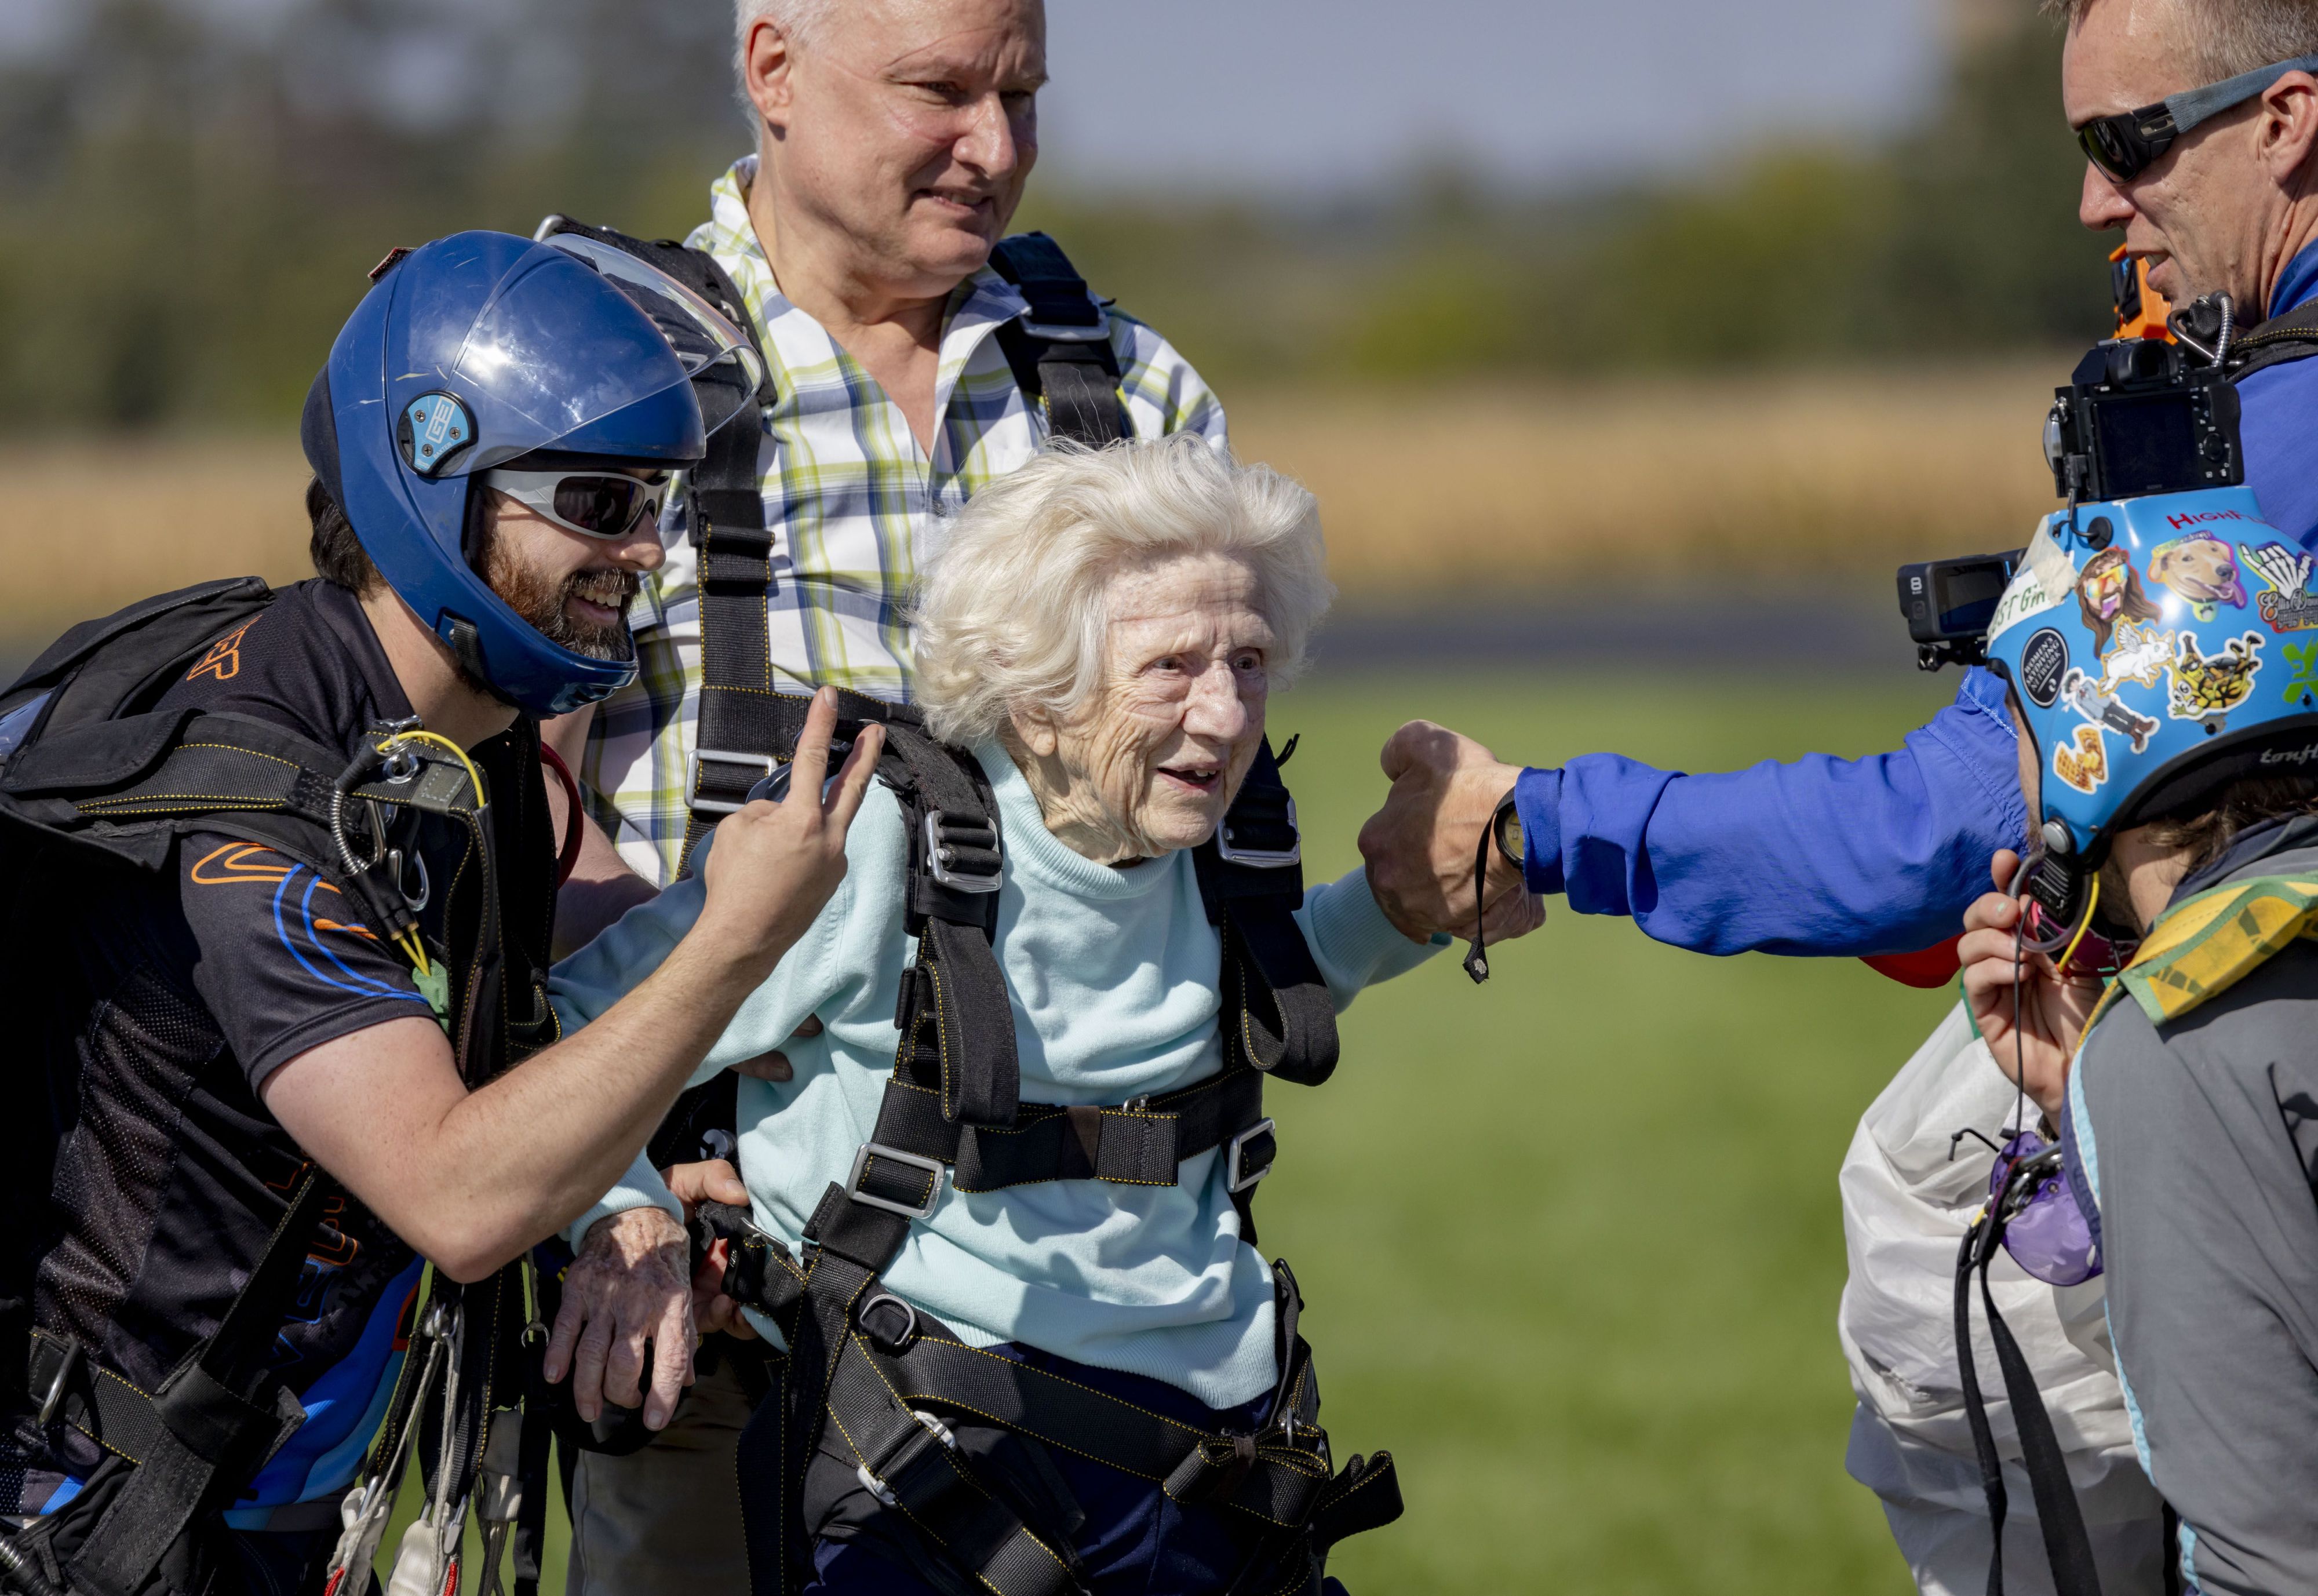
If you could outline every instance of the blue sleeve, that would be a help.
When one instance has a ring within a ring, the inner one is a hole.
[[[2247,485],[2253,490],[2267,522],[2307,548],[2318,547],[2318,357],[2288,362],[2254,372],[2241,381],[2242,432]]]
[[[1855,955],[1917,951],[1956,934],[1964,908],[1987,887],[1990,856],[1999,847],[2019,847],[2027,828],[2017,777],[2016,741],[2001,682],[1985,670],[1969,671],[1955,702],[1907,738],[1901,750],[1850,761],[1814,754],[1789,764],[1764,763],[1744,771],[1694,776],[1657,770],[1616,755],[1586,755],[1559,769],[1526,769],[1515,787],[1532,890],[1564,893],[1576,913],[1630,915],[1650,937],[1700,952]]]

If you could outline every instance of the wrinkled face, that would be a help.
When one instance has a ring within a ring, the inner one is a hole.
[[[746,75],[750,94],[765,119],[768,158],[777,165],[786,196],[852,248],[865,270],[890,286],[940,294],[984,265],[1018,204],[1037,155],[1036,94],[1046,77],[1044,0],[841,0],[822,29],[768,75],[752,66]]]
[[[2119,184],[2088,161],[2080,197],[2080,218],[2089,229],[2121,229],[2130,256],[2149,260],[2151,286],[2178,306],[2215,291],[2230,292],[2242,309],[2261,305],[2263,247],[2274,188],[2254,153],[2258,99],[2220,114],[2193,129],[2136,177]],[[2068,34],[2062,62],[2063,102],[2072,129],[2102,115],[2138,109],[2201,82],[2183,57],[2179,0],[2098,0]]]
[[[621,661],[633,657],[633,643],[624,612],[639,586],[641,575],[657,569],[665,558],[657,525],[646,519],[618,540],[600,540],[562,527],[495,489],[490,493],[476,562],[492,590],[525,620],[553,641],[590,658]]]
[[[1119,573],[1107,587],[1107,654],[1101,687],[1086,711],[1056,727],[1056,756],[1079,802],[1073,805],[1124,850],[1115,857],[1149,857],[1203,843],[1217,827],[1262,740],[1273,634],[1259,607],[1257,580],[1246,564],[1226,555],[1179,556]]]

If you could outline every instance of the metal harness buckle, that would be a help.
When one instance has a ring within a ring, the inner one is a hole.
[[[1217,842],[1218,856],[1228,862],[1260,868],[1279,868],[1298,864],[1300,860],[1300,830],[1298,826],[1295,802],[1290,798],[1286,801],[1286,821],[1290,840],[1286,849],[1237,848],[1234,847],[1234,832],[1228,813],[1218,829]]]
[[[702,766],[710,764],[736,767],[753,773],[751,783],[772,776],[780,764],[772,756],[704,748],[696,749],[691,758],[685,801],[688,808],[701,812],[721,814],[736,812],[744,805],[741,802],[701,796]]]
[[[999,892],[1002,883],[1002,850],[993,824],[990,826],[991,851],[1000,856],[995,866],[986,874],[954,868],[951,847],[975,846],[950,835],[947,812],[936,810],[927,812],[923,824],[925,856],[929,873],[936,882],[960,892],[984,893]]]
[[[1274,1120],[1267,1117],[1232,1138],[1226,1144],[1226,1187],[1228,1194],[1235,1196],[1253,1187],[1270,1173],[1273,1163],[1268,1160],[1262,1168],[1249,1171],[1244,1167],[1245,1144],[1259,1136],[1274,1134],[1276,1128]]]
[[[858,1150],[844,1189],[851,1201],[915,1219],[929,1219],[939,1201],[946,1168],[939,1160],[905,1152],[869,1141]],[[928,1194],[921,1205],[912,1205],[874,1195],[860,1188],[861,1180],[872,1156],[925,1170],[930,1175]]]

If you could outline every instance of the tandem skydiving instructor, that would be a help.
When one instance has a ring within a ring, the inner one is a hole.
[[[1708,954],[1908,955],[1947,944],[1987,883],[1991,855],[2021,847],[2028,830],[2004,684],[1985,669],[1968,670],[1954,701],[1892,752],[1854,761],[1821,757],[1704,776],[1659,770],[1611,753],[1525,768],[1440,725],[1406,725],[1384,750],[1393,790],[1361,837],[1376,895],[1406,932],[1470,932],[1478,857],[1491,898],[1518,887],[1563,894],[1577,912],[1630,915],[1652,937]],[[2079,214],[2089,229],[2117,230],[2204,354],[2219,354],[2242,401],[2244,475],[2269,522],[2305,549],[2318,542],[2318,4],[2307,0],[2069,0],[2062,89],[2067,121],[2088,155]],[[1844,1185],[1854,1259],[1844,1329],[1862,1397],[1847,1464],[1879,1495],[1923,1591],[1983,1589],[1991,1542],[1944,1320],[1954,1249],[1981,1189],[1944,1163],[1954,1105],[2010,1093],[1959,1013],[1870,1112]],[[2107,1592],[2161,1589],[2161,1506],[2136,1468],[2114,1373],[2075,1352],[2048,1296],[2041,1325],[2023,1333],[2075,1375],[2064,1430]],[[2005,1570],[2015,1592],[2049,1590],[2025,1488],[2016,1488]],[[2087,597],[2114,626],[2132,602],[2126,583],[2114,578]],[[2187,530],[2167,571],[2195,586],[2200,550]],[[1864,1251],[1863,1238],[1912,1230],[1914,1237]],[[1511,851],[1476,846],[1491,826]],[[1954,975],[1952,956],[1924,984]]]
[[[517,1588],[535,1587],[545,1451],[516,1441],[530,1338],[518,1260],[620,1177],[711,1042],[830,897],[880,739],[872,728],[822,799],[833,701],[816,704],[795,799],[745,805],[720,825],[701,916],[661,965],[582,1036],[559,1040],[543,990],[557,874],[535,722],[609,693],[635,671],[620,605],[662,555],[655,520],[672,473],[703,457],[702,407],[660,319],[682,297],[517,237],[471,231],[390,258],[338,337],[305,412],[315,578],[271,592],[254,578],[209,583],[74,629],[0,697],[0,960],[13,1009],[14,1088],[4,1157],[14,1240],[0,1298],[7,1358],[0,1585],[23,1595],[363,1592],[418,1427],[434,1502],[400,1545],[394,1589],[453,1590],[469,1500],[487,1522],[485,1589],[514,1530]],[[528,1474],[529,1511],[476,1481]]]

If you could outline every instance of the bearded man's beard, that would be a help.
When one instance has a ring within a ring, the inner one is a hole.
[[[561,577],[521,562],[493,528],[486,533],[481,561],[485,580],[500,598],[550,641],[585,657],[622,663],[633,658],[633,641],[623,612],[638,589],[639,578],[633,571],[603,569],[583,571]],[[609,622],[599,625],[574,619],[567,605],[575,597],[621,612]]]

